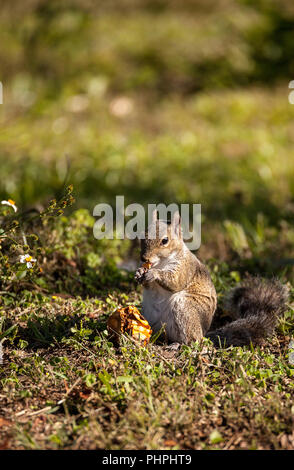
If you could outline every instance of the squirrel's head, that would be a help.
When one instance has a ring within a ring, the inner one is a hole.
[[[180,217],[179,212],[175,213],[170,223],[162,220],[157,220],[157,211],[155,210],[152,215],[152,221],[145,233],[145,237],[141,241],[141,261],[145,262],[149,261],[154,266],[155,266],[162,262],[168,261],[168,258],[172,257],[178,252],[183,249],[183,241]]]

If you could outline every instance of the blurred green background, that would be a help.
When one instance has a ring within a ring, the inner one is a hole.
[[[294,5],[292,0],[122,0],[118,1],[64,0],[55,1],[27,0],[2,0],[0,16],[0,79],[3,84],[4,103],[0,107],[0,198],[14,198],[20,208],[38,207],[51,197],[59,195],[66,184],[74,183],[77,206],[91,210],[99,202],[114,202],[116,195],[125,195],[126,202],[202,203],[203,256],[226,259],[231,249],[249,258],[254,255],[288,259],[293,257],[294,235],[292,224],[294,208],[294,106],[289,103],[289,82],[294,79]]]

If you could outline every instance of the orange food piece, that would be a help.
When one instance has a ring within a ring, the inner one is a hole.
[[[111,314],[108,320],[107,327],[112,339],[117,343],[121,334],[127,333],[136,340],[142,342],[145,346],[149,341],[152,333],[152,329],[147,321],[135,306],[129,306],[122,308],[117,309],[113,314]]]
[[[143,262],[142,267],[146,269],[150,269],[152,265],[152,263],[148,261],[144,263]]]

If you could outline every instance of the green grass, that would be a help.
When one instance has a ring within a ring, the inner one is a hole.
[[[98,242],[91,238],[92,218],[84,211],[79,210],[68,218],[64,216],[52,221],[56,233],[48,232],[48,224],[37,231],[40,243],[47,242],[30,277],[18,280],[12,276],[0,299],[0,337],[4,351],[4,362],[0,367],[1,387],[0,440],[2,448],[21,449],[92,449],[96,448],[117,449],[273,449],[290,448],[293,444],[293,367],[288,360],[288,344],[294,332],[293,313],[293,290],[291,286],[289,309],[280,323],[275,336],[259,348],[233,348],[218,351],[206,340],[202,343],[182,347],[179,353],[167,351],[163,345],[152,343],[145,348],[135,344],[129,338],[123,338],[120,349],[116,349],[109,340],[106,325],[108,316],[119,306],[134,304],[140,307],[141,289],[133,282],[133,275],[117,267],[110,255],[116,253],[117,262],[125,257],[124,250],[120,253],[118,241]],[[222,324],[228,320],[222,310],[222,295],[242,278],[241,271],[233,270],[229,264],[210,260],[210,270],[219,295],[219,307],[216,317],[216,324]]]
[[[293,274],[294,244],[293,213],[294,187],[294,107],[288,103],[289,83],[294,77],[292,29],[294,24],[292,1],[210,1],[124,0],[92,5],[77,1],[27,1],[4,2],[0,15],[0,38],[5,47],[0,50],[1,78],[4,89],[4,104],[0,106],[0,200],[13,198],[21,211],[3,216],[0,210],[0,338],[4,351],[4,363],[0,365],[0,448],[25,449],[164,449],[272,449],[293,448],[293,367],[288,360],[288,344],[293,335]],[[125,195],[125,203],[202,203],[202,244],[197,255],[208,264],[218,293],[219,305],[215,322],[222,324],[227,320],[222,309],[223,295],[249,272],[279,278],[290,287],[289,308],[274,337],[261,348],[214,349],[207,341],[184,348],[176,355],[157,343],[142,348],[125,339],[119,351],[110,343],[106,330],[107,317],[120,305],[141,304],[141,289],[133,282],[133,273],[122,268],[128,260],[139,262],[138,243],[94,240],[92,210],[98,202],[114,203],[116,195]],[[76,204],[58,217],[34,218],[54,197],[59,200],[68,184],[73,182]],[[20,265],[18,255],[31,253],[38,260],[32,272]],[[11,228],[16,244],[3,237],[3,232],[16,219],[19,225]],[[27,235],[27,244],[20,229]]]
[[[287,362],[287,337],[281,334],[261,349],[235,348],[219,351],[208,344],[182,347],[180,354],[174,357],[160,346],[150,345],[145,349],[125,339],[119,352],[109,342],[105,328],[105,316],[112,311],[111,304],[119,299],[114,295],[102,300],[63,299],[58,297],[53,302],[48,299],[32,303],[21,314],[10,310],[9,318],[19,330],[8,335],[5,344],[9,359],[2,369],[2,385],[1,398],[7,426],[1,429],[2,436],[10,448],[43,449],[69,448],[144,449],[173,448],[178,449],[205,449],[228,448],[273,449],[290,448],[293,444],[293,368]],[[124,297],[123,305],[138,298],[133,293]]]

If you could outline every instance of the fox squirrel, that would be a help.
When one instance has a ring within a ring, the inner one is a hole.
[[[277,280],[264,280],[257,278],[250,278],[229,293],[225,302],[225,308],[232,318],[233,322],[213,331],[209,330],[217,305],[217,298],[215,288],[207,269],[187,247],[183,240],[179,212],[175,213],[170,224],[157,218],[157,212],[154,210],[152,220],[141,242],[141,259],[145,264],[136,271],[135,279],[143,285],[143,314],[155,333],[164,327],[168,342],[176,347],[180,344],[188,344],[205,336],[211,339],[216,346],[222,347],[247,345],[251,343],[255,345],[261,344],[264,338],[273,333],[278,317],[284,313],[288,296],[288,289]],[[150,269],[146,269],[146,262],[151,265]]]

